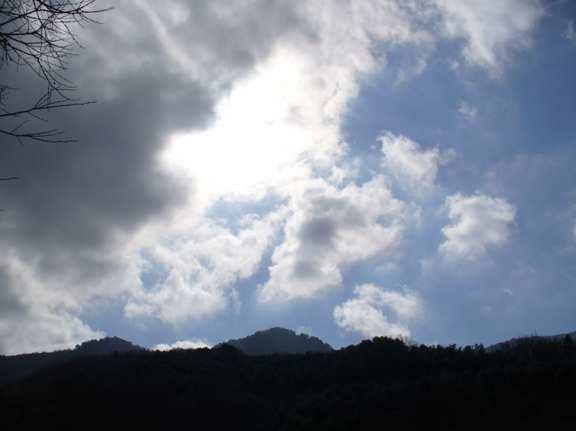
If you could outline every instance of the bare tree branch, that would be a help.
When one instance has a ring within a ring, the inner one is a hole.
[[[30,141],[49,143],[58,143],[75,141],[64,136],[63,132],[57,129],[38,129],[37,123],[46,121],[39,114],[54,110],[84,106],[94,102],[77,100],[69,95],[76,89],[74,84],[64,76],[68,60],[81,45],[74,34],[76,27],[98,22],[93,17],[111,8],[95,8],[96,0],[0,0],[0,71],[8,66],[23,68],[32,72],[46,85],[46,90],[36,101],[27,106],[10,106],[10,95],[18,90],[0,81],[0,134],[14,138],[19,142]]]

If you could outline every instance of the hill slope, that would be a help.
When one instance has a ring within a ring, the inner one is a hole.
[[[91,340],[78,345],[74,349],[43,353],[37,353],[8,356],[0,356],[0,384],[2,384],[14,382],[31,374],[40,369],[57,365],[62,364],[76,358],[93,355],[107,355],[116,352],[143,351],[144,349],[127,341],[117,337],[107,337],[99,340]]]
[[[257,332],[252,335],[243,338],[230,340],[225,343],[230,345],[249,355],[260,355],[280,353],[301,354],[311,352],[332,352],[332,347],[318,338],[304,334],[297,334],[293,331],[285,328],[276,327],[266,330]]]
[[[522,337],[515,338],[494,344],[486,348],[487,351],[493,351],[512,348],[517,346],[521,344],[532,343],[547,342],[545,341],[554,342],[563,342],[568,336],[576,344],[576,331],[573,332],[553,335],[544,336],[540,335],[534,335]]]

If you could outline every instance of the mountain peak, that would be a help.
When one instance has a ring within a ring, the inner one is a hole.
[[[100,339],[86,341],[76,346],[74,351],[81,354],[90,355],[97,354],[95,355],[114,353],[112,352],[117,352],[140,351],[144,349],[126,340],[113,336],[115,337],[107,337]]]
[[[293,330],[281,327],[274,327],[267,329],[258,331],[253,334],[254,335],[261,334],[259,335],[265,334],[281,336],[283,335],[288,336],[297,336],[298,334],[294,331]]]
[[[280,327],[272,327],[270,329],[259,331],[247,337],[228,341],[225,343],[237,348],[246,354],[251,355],[261,355],[279,353],[301,354],[309,352],[328,352],[333,350],[331,346],[317,338],[304,334],[298,334],[292,330]]]

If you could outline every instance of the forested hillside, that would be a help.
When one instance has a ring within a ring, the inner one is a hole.
[[[178,424],[198,429],[302,430],[374,429],[417,423],[440,425],[445,429],[467,429],[505,423],[521,426],[539,424],[548,426],[575,423],[576,351],[573,340],[568,337],[561,340],[531,340],[488,353],[481,345],[467,348],[408,345],[398,339],[378,338],[333,352],[297,355],[279,354],[249,357],[230,345],[223,345],[214,349],[130,352],[78,358],[64,365],[43,370],[23,381],[1,387],[2,422],[11,426],[58,424],[76,426],[85,424],[107,426],[155,426],[164,428]]]

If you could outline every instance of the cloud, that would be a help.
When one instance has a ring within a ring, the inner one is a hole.
[[[88,339],[100,338],[104,336],[103,332],[91,328],[74,315],[75,305],[70,303],[67,295],[62,295],[57,286],[51,286],[49,290],[29,268],[24,265],[17,259],[9,257],[9,253],[2,260],[0,264],[0,353],[5,354],[18,354],[39,351],[50,351],[66,349]]]
[[[67,349],[86,340],[103,338],[104,333],[91,328],[74,315],[66,312],[42,309],[38,310],[34,309],[24,314],[19,314],[16,318],[4,319],[0,324],[0,348],[5,355],[9,355],[39,352],[46,352]]]
[[[564,33],[564,37],[569,41],[575,44],[576,44],[576,32],[575,27],[574,20],[567,21],[566,28]]]
[[[195,349],[210,348],[213,346],[206,341],[201,339],[197,340],[183,340],[177,341],[171,344],[159,344],[152,346],[151,350],[163,351],[167,351],[175,349]]]
[[[418,196],[422,196],[428,193],[433,189],[439,167],[450,160],[449,153],[441,154],[439,149],[436,147],[426,150],[422,148],[419,144],[402,135],[396,135],[388,132],[377,138],[382,145],[383,158],[382,163],[384,170],[393,176],[401,187],[408,189]]]
[[[294,226],[298,215],[307,211],[307,200],[301,196],[321,184],[328,196],[318,196],[315,200],[329,202],[338,187],[329,185],[318,175],[326,175],[346,184],[350,168],[345,160],[346,148],[340,135],[339,124],[349,101],[357,93],[359,76],[375,69],[379,62],[371,49],[374,40],[383,39],[419,43],[426,35],[413,29],[406,9],[393,4],[386,6],[374,3],[367,7],[351,3],[348,11],[310,2],[291,12],[300,18],[293,20],[294,32],[287,31],[252,71],[230,85],[229,92],[214,105],[214,123],[204,128],[171,134],[160,156],[162,171],[173,173],[193,184],[193,206],[175,212],[173,227],[164,222],[157,233],[148,233],[149,238],[139,251],[146,267],[156,268],[164,274],[160,283],[133,288],[127,298],[125,313],[128,318],[153,318],[169,324],[199,323],[216,315],[237,302],[234,283],[253,275],[259,270],[264,255],[272,245],[280,225]],[[322,283],[335,284],[341,275],[337,266],[355,260],[345,255],[341,244],[334,260],[327,252],[322,259],[320,273],[328,277],[319,283],[314,267],[302,260],[293,263],[295,271],[286,270],[293,264],[280,261],[291,240],[289,235],[274,251],[270,277],[259,298],[271,298],[278,279],[286,280],[294,275],[309,281],[309,291],[312,297]],[[228,221],[221,223],[214,218],[212,208],[220,202],[233,203],[242,208],[271,198],[283,203],[247,219],[253,220],[235,233]],[[304,222],[301,234],[310,238],[302,247],[308,251],[310,242],[329,248],[333,229],[344,232],[338,221],[316,219],[310,214],[311,220]],[[373,255],[396,237],[396,228],[371,221],[384,234],[378,247],[368,246],[368,254]],[[358,227],[361,236],[353,240],[361,260],[366,253],[360,242],[368,236],[368,227]],[[163,46],[177,55],[183,48],[178,42],[161,39]],[[379,192],[389,203],[395,201],[385,192]],[[341,49],[347,49],[351,56],[344,58],[340,55]],[[363,193],[370,193],[375,185],[362,188]],[[353,187],[344,187],[343,194],[352,193]],[[309,19],[302,28],[301,16]]]
[[[410,213],[408,205],[394,197],[380,176],[356,185],[355,169],[342,133],[342,121],[364,78],[385,63],[386,45],[428,47],[437,40],[430,27],[432,16],[426,2],[289,2],[277,0],[191,2],[183,0],[114,2],[114,10],[102,16],[103,24],[79,30],[84,49],[71,63],[68,76],[79,85],[79,97],[100,102],[85,108],[49,114],[49,120],[79,140],[78,144],[58,146],[3,145],[0,171],[23,178],[0,188],[1,207],[6,209],[0,220],[0,329],[6,342],[0,344],[0,351],[72,345],[101,333],[80,321],[83,314],[111,304],[122,307],[128,319],[154,319],[166,325],[201,323],[238,304],[237,282],[258,274],[271,250],[270,277],[257,292],[262,301],[312,298],[341,284],[343,270],[353,263],[396,252]],[[403,136],[392,136],[388,150],[391,162],[404,181],[420,189],[432,186],[443,157],[437,149],[426,150]],[[3,79],[22,90],[21,98],[32,97],[41,86],[18,70],[4,69]],[[237,212],[227,219],[217,209],[223,204],[237,207]],[[421,58],[413,59],[419,74],[427,63]],[[453,38],[467,34],[457,25]]]
[[[80,336],[92,336],[95,332],[78,325],[78,317],[58,320],[59,316],[74,316],[111,298],[121,301],[140,290],[140,253],[158,224],[167,223],[180,209],[193,206],[194,184],[163,169],[158,160],[169,135],[180,130],[202,130],[213,122],[215,106],[233,84],[247,74],[268,55],[279,39],[312,37],[313,29],[300,20],[298,9],[285,2],[252,2],[248,4],[223,2],[195,3],[174,0],[166,2],[140,1],[117,2],[114,9],[101,17],[103,24],[79,30],[79,37],[85,48],[70,66],[66,76],[79,85],[78,96],[100,102],[82,109],[66,110],[47,114],[53,126],[60,126],[78,140],[78,144],[25,146],[2,142],[1,171],[20,176],[21,180],[1,189],[2,208],[7,209],[0,221],[1,243],[4,252],[0,261],[28,274],[25,285],[13,283],[14,277],[4,277],[0,289],[7,297],[16,291],[22,310],[40,310],[55,327],[68,322],[77,335],[70,343],[75,344]],[[28,98],[43,90],[37,81],[15,69],[4,69],[3,82],[22,89],[17,97]],[[10,328],[17,324],[25,328],[34,328],[34,314],[1,314],[0,326]],[[10,338],[10,346],[30,345],[20,330],[21,344]],[[201,294],[212,304],[218,303],[218,295]],[[192,298],[175,295],[170,301],[178,305],[178,298]],[[21,291],[36,293],[22,296]]]
[[[450,0],[434,0],[442,16],[444,29],[448,37],[465,39],[464,56],[467,62],[487,69],[495,75],[500,75],[505,64],[513,51],[528,47],[530,43],[530,33],[544,13],[539,1],[531,0],[490,1],[482,0],[455,1]]]
[[[442,231],[446,239],[440,246],[439,251],[446,258],[452,260],[476,260],[483,256],[490,248],[500,247],[507,243],[511,234],[511,229],[515,219],[516,211],[512,205],[503,199],[482,195],[466,196],[458,194],[447,197],[446,204],[448,215],[453,224],[445,226]]]
[[[229,288],[237,280],[249,277],[258,270],[264,254],[271,245],[283,218],[284,208],[279,209],[263,217],[254,214],[245,216],[241,221],[238,232],[223,224],[203,218],[189,225],[177,225],[174,230],[166,229],[164,241],[155,242],[142,249],[144,269],[161,273],[155,282],[151,282],[132,293],[125,307],[125,315],[130,318],[153,318],[172,325],[180,325],[187,322],[199,322],[224,310],[235,301],[234,291]]]
[[[354,287],[355,297],[346,301],[342,304],[335,307],[333,314],[334,320],[338,326],[348,332],[356,332],[366,339],[378,336],[386,336],[396,338],[406,338],[410,336],[410,331],[405,322],[420,316],[422,304],[418,296],[413,292],[406,291],[402,293],[394,291],[386,290],[373,284],[364,284]],[[390,315],[396,320],[390,321]]]
[[[269,279],[260,289],[259,294],[261,302],[284,302],[299,299],[308,299],[340,286],[342,279],[342,271],[347,265],[379,255],[383,256],[391,254],[399,245],[407,216],[405,203],[393,197],[382,177],[376,177],[360,186],[352,184],[339,188],[320,180],[308,185],[299,195],[294,197],[290,205],[291,213],[287,220],[284,230],[284,240],[273,252]]]
[[[478,109],[474,106],[466,102],[462,101],[459,104],[458,109],[458,113],[466,120],[471,123],[473,123],[476,119],[478,113]]]

